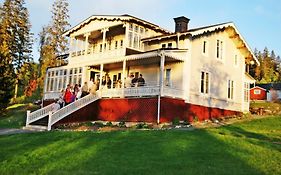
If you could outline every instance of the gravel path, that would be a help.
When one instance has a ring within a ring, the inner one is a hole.
[[[8,129],[0,129],[0,135],[10,135],[15,134],[26,133],[37,132],[35,131],[21,129],[13,129],[15,128],[11,129],[10,128]]]

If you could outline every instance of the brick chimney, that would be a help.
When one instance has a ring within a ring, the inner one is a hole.
[[[183,16],[175,18],[174,17],[175,25],[175,33],[180,32],[186,32],[188,29],[188,24],[190,20],[190,19],[187,18]]]

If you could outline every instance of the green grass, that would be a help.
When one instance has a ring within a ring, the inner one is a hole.
[[[167,130],[158,131],[154,130],[142,131],[119,131],[106,133],[88,132],[63,132],[57,131],[37,133],[20,134],[7,136],[0,136],[0,174],[116,174],[184,174],[281,174],[281,116],[265,118],[237,124],[216,128],[203,129],[191,131]]]
[[[29,110],[33,111],[34,110],[39,108],[40,107],[30,104],[15,104],[13,105],[8,107],[6,111],[5,112],[0,114],[0,128],[20,128],[24,126],[25,125],[26,117],[26,111]],[[1,175],[1,171],[0,173]]]

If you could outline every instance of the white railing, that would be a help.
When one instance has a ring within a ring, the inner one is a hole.
[[[160,90],[159,86],[153,86],[155,87],[149,86],[143,86],[141,87],[134,87],[124,88],[106,89],[102,89],[101,92],[102,97],[126,97],[143,96],[153,96],[158,95],[160,94]]]
[[[58,99],[60,97],[61,93],[62,92],[45,92],[43,98],[44,99]]]
[[[49,114],[49,112],[53,110],[53,105],[54,103],[51,104],[35,111],[31,113],[28,109],[27,113],[26,126],[33,122],[45,117]]]
[[[72,113],[93,102],[99,99],[100,97],[99,93],[98,91],[96,95],[94,95],[90,94],[68,105],[60,109],[52,114],[51,112],[49,113],[48,130],[51,130],[51,126],[60,120]]]
[[[161,95],[175,98],[184,98],[184,91],[182,89],[178,89],[170,87],[164,87],[163,90],[163,94]]]

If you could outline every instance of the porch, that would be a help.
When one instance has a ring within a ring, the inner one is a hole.
[[[113,60],[95,60],[90,64],[83,67],[73,67],[70,65],[64,67],[52,68],[48,70],[45,85],[43,100],[48,100],[57,99],[60,94],[60,90],[65,88],[67,84],[73,85],[76,84],[83,84],[92,80],[100,82],[99,87],[102,87],[101,77],[108,76],[112,83],[106,88],[100,88],[101,97],[112,98],[126,98],[131,97],[154,96],[168,96],[174,98],[180,98],[185,99],[184,91],[186,88],[186,77],[184,78],[186,67],[186,63],[184,60],[184,56],[186,56],[186,50],[157,50],[154,51],[117,58]],[[136,87],[126,87],[125,84],[126,78],[132,74],[137,78],[141,73],[145,80],[144,86]],[[118,87],[117,82],[121,82]]]

